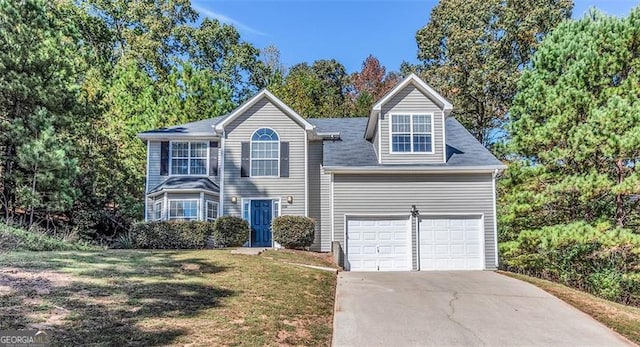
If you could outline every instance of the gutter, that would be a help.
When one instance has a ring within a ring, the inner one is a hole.
[[[161,140],[166,139],[187,138],[203,138],[210,139],[213,137],[219,137],[218,133],[212,132],[201,132],[199,133],[138,133],[137,137],[143,140]]]
[[[507,168],[505,165],[490,165],[488,166],[461,166],[457,167],[447,166],[421,167],[412,167],[376,166],[351,167],[345,166],[324,166],[325,172],[340,173],[367,174],[370,173],[490,173],[495,176],[498,172]]]

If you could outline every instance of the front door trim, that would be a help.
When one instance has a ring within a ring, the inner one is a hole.
[[[272,219],[278,217],[276,216],[281,216],[282,202],[280,197],[247,197],[241,199],[241,218],[245,219],[249,225],[249,232],[248,243],[249,247],[254,247],[251,243],[251,200],[268,200],[272,201]],[[272,236],[271,241],[271,247],[276,247]],[[249,208],[245,212],[245,205]],[[247,216],[247,218],[244,217]]]

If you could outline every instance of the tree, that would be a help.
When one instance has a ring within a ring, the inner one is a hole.
[[[0,53],[0,173],[2,181],[0,188],[2,199],[0,210],[9,222],[19,210],[29,211],[29,226],[33,223],[35,209],[46,206],[64,211],[68,206],[76,193],[70,183],[75,179],[76,161],[66,149],[65,142],[75,122],[82,123],[87,119],[78,100],[79,88],[77,83],[80,72],[84,69],[83,52],[76,27],[63,14],[63,6],[36,0],[29,0],[21,2],[0,1],[0,47],[6,47]]]
[[[360,72],[353,73],[351,76],[352,89],[350,94],[351,100],[352,114],[358,116],[364,116],[368,115],[374,102],[380,99],[399,82],[399,76],[394,73],[387,73],[385,67],[381,65],[378,59],[372,55],[369,55],[362,64],[362,68]]]
[[[508,129],[510,140],[506,145],[506,151],[513,162],[501,183],[500,214],[504,238],[510,238],[520,230],[581,220],[591,222],[608,221],[622,227],[638,227],[640,180],[637,168],[640,158],[640,82],[640,6],[626,18],[609,17],[595,11],[578,21],[566,21],[546,37],[533,57],[531,66],[524,71],[510,113],[511,123]]]
[[[346,96],[348,85],[348,78],[344,66],[332,58],[331,60],[317,60],[310,67],[306,62],[295,65],[291,68],[282,85],[272,87],[274,94],[302,115],[306,117],[319,117],[342,116],[347,115],[346,102]]]
[[[563,20],[570,17],[573,4],[572,0],[542,0],[520,1],[484,0],[442,0],[432,11],[429,23],[417,32],[418,56],[424,66],[424,79],[454,103],[454,113],[476,138],[486,145],[491,144],[493,135],[502,127],[516,91],[516,84],[523,68],[528,65],[531,56],[544,36]]]

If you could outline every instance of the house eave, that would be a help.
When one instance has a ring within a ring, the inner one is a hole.
[[[456,167],[446,166],[432,166],[428,167],[420,166],[364,166],[360,167],[340,166],[325,166],[324,168],[325,172],[338,173],[365,174],[378,174],[382,173],[387,174],[418,173],[492,173],[505,170],[508,167],[504,165],[487,165],[485,166],[460,166]]]
[[[186,133],[138,133],[137,137],[142,140],[165,140],[182,139],[186,138],[191,139],[195,139],[199,138],[210,139],[219,137],[219,135],[214,131],[210,132]]]

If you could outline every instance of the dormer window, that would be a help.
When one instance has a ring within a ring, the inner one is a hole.
[[[273,130],[269,128],[261,128],[254,132],[251,139],[251,177],[278,177],[279,175],[280,144],[278,134]]]
[[[433,114],[394,114],[390,116],[391,120],[391,130],[390,135],[391,149],[391,153],[433,153]]]

